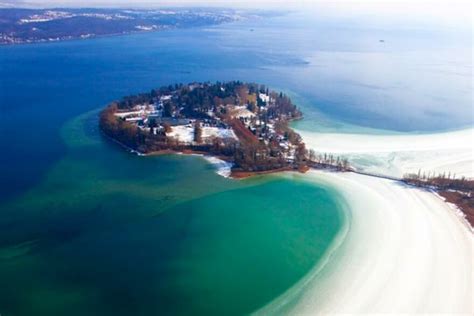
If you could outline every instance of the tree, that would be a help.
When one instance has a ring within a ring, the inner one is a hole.
[[[308,153],[307,151],[304,143],[299,143],[295,150],[295,163],[298,165],[302,165],[306,163],[307,153]]]
[[[257,108],[256,107],[254,103],[250,103],[247,105],[247,109],[252,112],[255,112]]]
[[[156,120],[154,119],[150,119],[148,125],[148,126],[150,129],[150,134],[154,134],[154,130],[157,126]]]
[[[169,123],[165,123],[164,122],[163,127],[165,133],[169,133],[172,132],[172,129],[170,124]]]
[[[247,101],[249,96],[247,87],[245,85],[241,85],[241,86],[237,88],[236,92],[239,99],[240,105],[244,105]]]
[[[171,102],[168,101],[164,103],[164,116],[169,117],[173,115],[173,106]]]
[[[310,149],[309,152],[309,160],[312,161],[316,161],[316,151],[315,153],[314,149]]]
[[[342,161],[342,166],[343,170],[348,170],[350,167],[349,162],[347,158],[343,158]]]
[[[202,143],[202,129],[201,124],[199,120],[198,119],[195,123],[194,128],[194,141],[197,143]]]

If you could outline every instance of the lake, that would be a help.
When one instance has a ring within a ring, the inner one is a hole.
[[[453,33],[449,30],[407,27],[395,30],[358,21],[335,21],[295,13],[284,16],[196,29],[188,29],[68,42],[0,47],[0,144],[1,148],[0,177],[0,313],[20,315],[43,314],[67,315],[140,314],[242,314],[256,310],[282,294],[314,267],[347,222],[339,196],[332,188],[292,180],[287,177],[269,176],[237,181],[220,177],[203,158],[189,156],[138,157],[130,154],[101,136],[97,128],[97,109],[123,96],[178,82],[229,80],[255,81],[287,92],[302,109],[306,119],[296,123],[299,129],[398,133],[402,132],[447,130],[472,124],[471,93],[472,62],[463,33]]]

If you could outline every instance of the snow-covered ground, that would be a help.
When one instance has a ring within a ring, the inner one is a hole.
[[[231,138],[237,140],[237,138],[235,134],[232,129],[228,129],[215,127],[202,127],[202,136],[203,140],[213,137],[226,138]]]
[[[171,132],[167,133],[166,134],[167,137],[172,137],[181,142],[188,143],[190,143],[194,141],[194,127],[186,125],[177,125],[179,126],[174,126],[171,128]]]
[[[246,106],[236,106],[232,109],[231,114],[234,117],[240,118],[241,117],[246,118],[250,118],[255,116],[255,113],[252,112],[248,110]]]
[[[397,176],[401,176],[405,173],[410,172],[416,173],[420,169],[426,172],[449,172],[454,173],[458,176],[474,177],[474,128],[457,131],[431,134],[399,134],[383,135],[311,132],[298,130],[308,147],[322,153],[332,153],[349,157],[350,164],[362,170]]]
[[[172,131],[166,134],[168,137],[172,137],[176,139],[181,142],[188,143],[192,143],[194,140],[194,127],[187,125],[172,126]],[[227,138],[238,139],[232,129],[221,128],[215,127],[210,127],[206,126],[202,128],[202,140],[205,141],[212,137]]]
[[[334,188],[341,196],[340,201],[346,206],[347,218],[346,225],[323,260],[306,277],[276,300],[257,312],[257,314],[286,314],[299,315],[322,314],[379,314],[383,313],[400,314],[473,314],[473,235],[449,206],[431,192],[405,186],[397,182],[350,173],[333,173],[317,171],[311,171],[305,175],[290,174],[286,176],[313,182]]]
[[[124,118],[130,116],[141,116],[145,114],[145,110],[132,110],[134,111],[118,112],[117,112],[113,114],[117,117]]]

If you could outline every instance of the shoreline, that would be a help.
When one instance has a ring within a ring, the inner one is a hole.
[[[174,155],[180,155],[199,156],[205,158],[208,162],[212,163],[208,158],[219,160],[233,165],[233,160],[226,156],[214,155],[204,151],[198,151],[189,149],[179,150],[165,149],[148,153],[144,153],[134,150],[127,146],[114,139],[113,140],[131,152],[139,156],[151,156]],[[290,166],[280,168],[261,171],[235,171],[231,170],[229,175],[223,177],[226,177],[239,180],[257,176],[262,175],[272,174],[284,172],[290,172],[305,173],[313,168],[308,167],[301,170],[295,169]],[[107,137],[112,139],[111,137],[106,135]]]
[[[263,171],[232,171],[231,176],[231,178],[236,179],[242,179],[249,178],[254,176],[271,174],[289,171],[297,171],[290,167],[283,167],[283,168],[267,170]]]
[[[124,148],[130,153],[140,156],[146,157],[168,155],[180,155],[199,156],[205,158],[209,163],[214,164],[205,157],[209,157],[215,159],[220,160],[227,163],[233,163],[232,159],[226,156],[218,156],[210,154],[204,151],[198,151],[187,149],[180,151],[170,149],[166,149],[152,152],[148,153],[143,153],[133,149],[119,141],[113,138],[102,132],[101,133],[103,136]],[[283,168],[264,171],[232,171],[231,169],[229,175],[223,175],[219,173],[219,169],[217,172],[218,174],[227,178],[238,179],[240,180],[260,175],[276,173],[287,171],[295,171],[290,167]]]
[[[43,41],[39,40],[30,42],[8,43],[0,43],[0,47],[7,47],[24,45],[28,45],[49,44],[66,42],[81,41],[99,39],[111,37],[117,37],[130,35],[134,35],[148,33],[154,33],[166,31],[175,29],[162,29],[160,30],[156,30],[144,31],[132,31],[124,33],[115,33],[99,35],[96,35],[88,37],[74,37],[55,40],[49,41],[51,40],[45,40]]]
[[[311,171],[305,175],[285,174],[288,178],[300,181],[308,181],[331,188],[340,195],[350,217],[346,233],[337,247],[328,252],[323,262],[319,262],[307,276],[281,296],[255,313],[264,315],[277,313],[295,315],[307,314],[404,313],[459,313],[472,314],[471,300],[473,289],[472,283],[473,235],[450,206],[428,190],[423,190],[394,181],[356,174],[319,171]]]
[[[459,206],[456,203],[450,202],[450,200],[442,195],[443,192],[439,192],[435,190],[432,190],[432,193],[446,204],[466,227],[473,235],[474,233],[474,227],[472,223],[469,220],[465,211]]]

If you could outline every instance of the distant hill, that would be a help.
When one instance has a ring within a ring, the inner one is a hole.
[[[136,32],[156,31],[170,29],[213,25],[245,19],[258,17],[258,15],[241,10],[223,9],[205,9],[201,8],[181,9],[137,10],[121,9],[33,9],[5,8],[0,10],[0,44],[13,44],[56,41],[101,36],[126,34]]]

